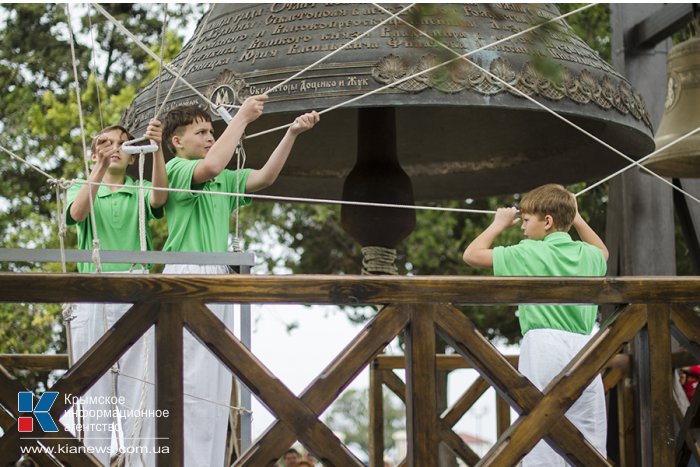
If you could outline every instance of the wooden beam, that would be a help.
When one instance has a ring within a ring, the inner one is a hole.
[[[483,377],[479,376],[453,405],[445,413],[442,418],[448,426],[453,427],[486,391],[490,387],[487,381]]]
[[[438,418],[438,436],[440,441],[444,442],[451,451],[458,456],[469,465],[474,465],[479,461],[479,456],[452,430],[452,426],[461,418],[461,415],[454,417],[459,413],[463,414],[465,412],[463,400],[467,400],[473,396],[463,396],[447,413],[453,415],[446,415],[442,418]],[[382,370],[385,384],[389,388],[405,403],[406,386],[394,372],[390,370]],[[482,378],[478,378],[466,393],[475,393],[479,391],[482,384],[488,385]],[[407,462],[405,458],[399,465],[406,465]]]
[[[184,396],[183,375],[183,333],[184,313],[187,308],[196,307],[197,303],[180,302],[171,304],[162,304],[159,309],[155,331],[156,354],[155,367],[156,380],[155,395],[156,409],[168,412],[168,416],[156,418],[156,445],[160,453],[157,457],[156,464],[159,467],[169,466],[180,467],[184,465]]]
[[[700,301],[700,277],[675,277],[571,278],[537,277],[520,278],[508,277],[431,276],[425,277],[349,276],[325,276],[303,275],[277,276],[251,275],[193,275],[62,274],[3,273],[0,276],[0,288],[3,292],[2,302],[40,302],[44,303],[93,302],[97,296],[104,302],[170,301],[197,300],[208,303],[230,302],[275,303],[322,303],[339,305],[433,303],[496,304],[539,303],[568,303],[580,301],[583,296],[590,303],[694,303]]]
[[[636,465],[636,459],[638,450],[637,446],[636,431],[636,413],[634,405],[634,397],[631,377],[628,376],[623,379],[623,383],[618,386],[617,393],[618,415],[619,424],[618,429],[618,433],[620,461],[620,466],[632,466]]]
[[[50,371],[69,368],[67,354],[0,354],[0,365],[4,366],[9,369],[20,369],[32,371]]]
[[[414,467],[438,465],[437,415],[436,372],[435,360],[436,350],[433,314],[438,307],[434,305],[430,306],[407,306],[410,314],[411,321],[405,332],[406,364],[406,428],[408,441],[407,454],[408,467]]]
[[[340,441],[329,428],[318,420],[318,415],[299,399],[266,368],[235,336],[231,331],[221,326],[221,322],[204,304],[196,308],[190,307],[186,310],[185,317],[186,326],[199,341],[204,345],[245,384],[267,409],[281,421],[291,427],[301,442],[319,457],[321,462],[333,466],[361,467],[362,463]]]
[[[343,350],[300,395],[301,400],[317,414],[321,414],[366,365],[402,331],[409,321],[408,313],[403,309],[392,306],[387,306],[381,310]],[[237,466],[253,466],[268,465],[277,461],[285,451],[297,438],[290,428],[277,419],[237,462]]]
[[[604,390],[606,394],[613,388],[617,386],[620,382],[628,373],[625,369],[621,368],[614,368],[605,372],[603,378]]]
[[[671,364],[670,310],[668,306],[658,305],[648,305],[648,322],[647,327],[648,339],[650,386],[650,397],[651,403],[649,407],[642,407],[643,411],[649,410],[650,422],[649,428],[652,441],[652,452],[651,465],[672,465],[674,461],[674,434],[672,403],[673,399],[672,386],[672,378],[673,370]]]
[[[692,356],[696,362],[700,360],[700,317],[690,306],[684,305],[677,305],[672,308],[670,318],[673,324],[671,330],[673,335]]]
[[[384,450],[384,423],[383,400],[383,373],[391,370],[378,370],[375,364],[376,360],[369,366],[369,437],[368,441],[369,447],[369,461],[371,466],[383,466]]]
[[[655,47],[657,44],[671,37],[671,35],[685,27],[693,18],[695,9],[692,3],[677,4],[673,3],[664,5],[662,8],[634,26],[624,34],[624,45],[626,50],[633,51],[639,51]]]
[[[501,397],[496,393],[496,408],[497,430],[497,436],[500,438],[506,431],[511,425],[511,420],[510,413],[511,409],[508,403]]]
[[[527,412],[538,404],[542,398],[542,394],[532,383],[513,368],[488,339],[481,335],[471,321],[456,308],[439,310],[436,321],[439,334],[461,355],[472,362],[484,378],[521,414]],[[610,465],[573,425],[569,420],[564,417],[550,424],[551,429],[546,440],[551,447],[559,452],[570,462],[574,462],[582,466]]]
[[[438,354],[436,357],[436,366],[437,370],[450,371],[460,369],[473,369],[470,363],[461,356],[457,355]],[[375,361],[378,369],[405,369],[405,356],[401,355],[378,355]],[[518,355],[508,355],[504,356],[513,366],[517,366],[518,360]]]

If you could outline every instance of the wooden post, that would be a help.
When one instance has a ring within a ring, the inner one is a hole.
[[[671,188],[634,167],[611,181],[609,187],[609,197],[605,240],[610,252],[608,275],[676,275],[673,201]],[[611,38],[612,62],[617,71],[626,76],[632,85],[643,97],[653,125],[656,129],[663,115],[666,86],[666,58],[670,45],[670,38],[652,48],[641,52],[629,50],[625,47],[624,36],[627,31],[641,21],[663,8],[663,4],[611,4]],[[644,419],[643,405],[649,403],[639,392],[639,386],[649,373],[648,358],[636,354],[645,353],[646,335],[644,331],[632,342],[633,366],[633,383],[636,389],[635,412],[640,415],[637,431],[637,441],[648,445],[636,448],[643,466],[652,461],[647,452],[650,447],[651,439],[644,440],[644,424],[652,421]]]
[[[626,375],[617,387],[617,399],[618,417],[619,425],[618,429],[619,449],[619,461],[621,466],[632,466],[636,465],[635,419],[634,404],[634,395],[632,385],[632,380],[630,375]]]
[[[383,434],[384,430],[383,417],[383,399],[382,395],[383,391],[383,372],[392,370],[380,370],[376,368],[376,359],[369,366],[369,458],[370,466],[383,467],[384,439]]]
[[[168,416],[159,417],[156,422],[157,449],[161,452],[157,456],[157,466],[179,467],[184,465],[184,420],[183,387],[183,312],[188,302],[178,302],[161,305],[156,328],[156,409],[163,411],[168,410]]]
[[[411,305],[406,307],[410,310],[411,321],[405,332],[406,340],[406,397],[408,450],[407,455],[408,467],[438,466],[438,460],[436,394],[436,366],[435,333],[433,313],[436,305]]]
[[[648,310],[648,323],[647,327],[649,359],[649,405],[641,408],[643,413],[648,411],[650,424],[642,427],[643,431],[648,431],[648,436],[651,441],[651,449],[650,466],[673,465],[674,459],[675,436],[673,421],[672,366],[671,361],[670,310],[668,305],[649,305]],[[643,463],[648,462],[642,458]]]
[[[509,428],[511,424],[510,411],[510,405],[501,397],[500,397],[496,391],[496,402],[497,424],[497,437],[499,437]]]

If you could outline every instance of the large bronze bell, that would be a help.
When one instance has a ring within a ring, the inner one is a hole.
[[[396,113],[396,138],[399,163],[412,179],[416,200],[456,199],[522,191],[547,181],[572,182],[597,178],[625,165],[626,161],[535,106],[466,62],[460,61],[440,72],[427,74],[324,115],[320,125],[300,139],[278,182],[268,192],[301,196],[341,198],[343,181],[357,160],[358,108],[393,107]],[[388,17],[371,4],[274,4],[216,4],[183,77],[216,102],[240,102],[248,93],[262,93]],[[629,155],[637,158],[653,150],[647,113],[641,100],[628,83],[567,27],[542,29],[542,34],[528,34],[475,54],[472,60]],[[302,111],[321,110],[377,88],[435,63],[453,57],[401,23],[386,24],[271,95],[263,117],[248,129],[248,134],[290,122]],[[415,15],[419,27],[463,54],[560,14],[555,6],[542,4],[443,4],[430,6],[420,5],[422,16]],[[153,114],[156,86],[155,81],[136,97],[125,118],[125,123],[139,135]],[[279,132],[245,141],[250,166],[260,166],[283,135]],[[533,63],[544,56],[561,65],[564,80],[557,82],[539,73]],[[185,103],[207,105],[180,83],[166,108]],[[186,58],[191,42],[172,63],[176,69]],[[164,72],[162,88],[170,87],[172,76]],[[406,5],[386,5],[394,12]],[[410,18],[413,9],[401,17]]]
[[[700,38],[694,37],[673,47],[668,56],[668,83],[665,110],[655,138],[657,149],[662,147],[700,126]],[[662,176],[684,178],[700,178],[700,132],[695,134],[652,156],[643,165]]]
[[[519,95],[472,64],[459,60],[450,65],[414,78],[323,115],[319,126],[300,136],[279,180],[265,193],[271,194],[409,204],[416,200],[461,199],[525,191],[547,182],[569,183],[600,178],[626,165],[625,160]],[[271,4],[216,4],[182,76],[215,103],[240,103],[249,94],[261,94],[386,19],[387,13],[370,4],[275,3]],[[638,158],[653,150],[651,124],[642,100],[629,84],[565,25],[551,25],[473,54],[470,60],[632,157]],[[271,94],[262,117],[248,127],[248,134],[289,123],[302,112],[326,109],[455,57],[406,25],[394,19]],[[419,4],[401,16],[462,55],[559,15],[552,4]],[[343,207],[343,225],[360,243],[393,246],[413,229],[414,213],[405,210],[368,208]],[[157,82],[153,82],[137,96],[124,118],[126,126],[140,135],[153,113]],[[244,141],[250,167],[261,167],[282,136],[281,131]],[[179,82],[166,109],[185,103],[206,104]],[[561,79],[539,72],[538,62],[559,66]],[[171,65],[181,67],[192,46],[191,40]],[[224,123],[213,113],[216,131],[221,132]],[[168,88],[174,78],[166,73],[161,87]],[[386,8],[395,13],[406,5],[388,4]],[[382,221],[381,225],[367,220],[373,216]]]

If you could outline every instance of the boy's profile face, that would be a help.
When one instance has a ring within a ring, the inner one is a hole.
[[[188,159],[203,159],[215,141],[213,127],[211,122],[201,119],[197,119],[192,123],[181,128],[172,136],[172,143],[176,150],[176,155]]]
[[[97,137],[96,146],[96,150],[92,152],[91,158],[93,162],[97,162],[97,151],[101,150],[103,151],[114,150],[110,155],[109,171],[125,172],[127,167],[134,163],[134,156],[124,153],[121,149],[123,143],[129,140],[128,135],[119,129],[114,129],[105,132]]]
[[[534,240],[542,240],[552,231],[552,219],[550,215],[542,216],[526,213],[522,213],[522,219],[521,228],[526,238]]]

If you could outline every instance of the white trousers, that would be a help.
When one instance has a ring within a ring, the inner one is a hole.
[[[550,329],[535,329],[527,332],[521,343],[519,363],[519,371],[530,380],[538,389],[543,390],[587,343],[591,336]],[[566,413],[566,417],[581,431],[584,436],[602,455],[606,456],[607,418],[605,397],[602,378],[599,374]],[[540,441],[522,460],[522,467],[567,466],[567,462],[544,441]]]
[[[73,432],[82,431],[85,445],[96,448],[93,453],[103,465],[110,466],[110,457],[120,456],[124,463],[119,465],[150,467],[155,465],[154,449],[155,421],[152,415],[155,406],[153,382],[154,378],[154,331],[152,327],[123,355],[115,366],[118,372],[109,371],[81,396],[81,400],[89,402],[80,406],[81,418],[73,418],[74,428]],[[82,357],[130,308],[131,304],[82,303],[74,305],[73,318],[70,322],[72,351],[75,362]],[[109,403],[103,404],[97,403],[99,397],[124,402],[113,404]],[[64,422],[70,418],[69,412],[62,418]],[[114,417],[117,410],[120,416]]]
[[[183,347],[184,361],[183,365],[184,413],[185,467],[223,467],[225,460],[226,439],[229,416],[232,384],[232,373],[204,346],[185,329],[184,334]],[[188,265],[167,265],[162,274],[225,274],[229,271],[223,266]],[[222,321],[222,325],[233,331],[234,327],[234,304],[208,304],[208,308]]]

